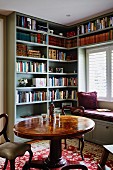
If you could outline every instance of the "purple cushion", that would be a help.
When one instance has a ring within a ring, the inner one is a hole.
[[[82,106],[86,109],[97,109],[97,92],[93,91],[95,92],[78,92],[77,94],[78,98],[78,102],[79,106]]]
[[[86,117],[95,119],[102,120],[106,121],[113,122],[113,111],[109,112],[99,112],[95,110],[85,110],[84,115]]]

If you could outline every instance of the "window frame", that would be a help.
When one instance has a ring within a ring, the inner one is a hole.
[[[93,53],[106,51],[106,77],[107,87],[106,92],[107,90],[107,96],[105,97],[98,97],[98,100],[103,101],[113,101],[113,98],[111,93],[113,88],[111,82],[111,77],[112,75],[113,76],[112,74],[111,76],[111,59],[112,55],[111,56],[111,51],[113,51],[113,45],[105,45],[105,46],[90,48],[86,49],[86,90],[89,91],[89,53]],[[112,68],[113,70],[113,67]]]

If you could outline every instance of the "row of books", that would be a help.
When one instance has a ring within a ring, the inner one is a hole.
[[[110,32],[102,33],[98,34],[89,36],[83,37],[79,39],[79,46],[87,45],[88,44],[92,44],[100,42],[108,41],[109,40],[113,40],[113,30],[108,31]]]
[[[38,20],[32,19],[29,17],[28,17],[17,15],[16,20],[17,25],[16,23],[16,25],[20,27],[26,28],[34,30],[39,30],[47,32],[48,30],[46,25],[44,24],[45,25],[40,25],[40,22],[36,21]]]
[[[68,55],[66,52],[59,50],[51,49],[50,47],[49,52],[49,56],[48,54],[49,58],[49,59],[62,60],[77,60],[77,57],[75,53],[71,53],[71,51]]]
[[[57,46],[69,48],[78,46],[77,45],[77,38],[69,39],[65,39],[57,37],[51,36],[49,36],[49,45]]]
[[[27,45],[23,44],[21,44],[17,43],[16,46],[16,52],[17,56],[27,56]]]
[[[45,44],[47,44],[47,35],[46,34],[42,34],[38,33],[37,34],[33,33],[27,33],[19,32],[19,31],[15,34],[17,34],[17,40],[21,40],[31,42]]]
[[[41,63],[29,61],[17,61],[16,64],[16,71],[19,72],[42,72],[42,73],[46,72],[46,63]]]
[[[86,24],[84,24],[80,25],[79,30],[79,34],[83,34],[94,31],[101,29],[107,28],[108,27],[112,27],[113,25],[113,16],[108,16],[110,17],[103,17],[102,19],[98,19],[94,21],[90,22],[89,22]]]
[[[53,100],[64,99],[76,99],[77,97],[76,92],[77,94],[76,90],[61,90],[57,89],[55,90],[49,91],[49,94],[50,100],[52,96]]]
[[[49,59],[62,60],[66,60],[66,53],[65,52],[53,49],[49,49]]]
[[[68,77],[70,78],[64,77],[57,78],[55,77],[50,77],[49,80],[49,85],[52,86],[77,86],[78,82],[77,77]]]
[[[55,37],[53,36],[49,36],[49,45],[57,46],[64,47],[66,46],[66,43],[64,38]]]
[[[33,92],[29,91],[31,92],[20,91],[16,91],[16,103],[31,102],[42,101],[47,100],[47,92],[45,91],[31,91]]]
[[[66,40],[66,48],[70,48],[78,46],[77,45],[77,38],[72,38],[74,39]]]
[[[99,18],[93,21],[90,21],[84,24],[80,25],[78,31],[79,29],[78,34],[82,34],[87,33],[93,31],[100,30],[98,29],[103,29],[108,27],[112,27],[113,25],[113,16],[108,16],[100,18]],[[40,22],[44,24],[40,25],[38,21],[34,19],[32,19],[29,17],[21,16],[17,15],[17,26],[30,29],[35,30],[41,30],[47,32],[48,32],[47,25],[46,23]],[[77,27],[75,27],[74,30],[70,31],[67,31],[66,36],[69,37],[76,36],[77,34]],[[54,30],[53,31],[54,33]]]
[[[17,43],[16,46],[16,52],[17,56],[26,56],[30,57],[41,58],[42,56],[41,51],[40,50],[36,50],[28,49],[28,46],[24,44]]]

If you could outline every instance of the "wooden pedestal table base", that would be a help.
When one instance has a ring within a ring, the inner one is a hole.
[[[53,168],[57,168],[65,165],[66,164],[66,160],[62,158],[62,150],[61,143],[61,139],[57,139],[59,140],[51,140],[50,143],[50,152],[48,158],[47,157],[44,161],[36,160],[31,161],[30,168],[39,168],[44,169]],[[27,166],[27,163],[26,164]]]
[[[13,129],[15,134],[16,135],[20,137],[28,139],[50,140],[50,152],[47,158],[43,161],[36,160],[32,160],[30,164],[30,167],[35,168],[45,169],[46,170],[50,168],[55,168],[60,167],[66,164],[66,160],[62,158],[62,149],[61,140],[67,138],[80,135],[88,132],[94,129],[95,124],[94,121],[88,118],[78,116],[64,115],[65,116],[60,116],[60,119],[53,120],[52,122],[48,120],[47,121],[43,121],[38,117],[27,119],[16,124],[15,124]],[[25,166],[26,167],[27,167],[27,162]],[[26,169],[28,169],[27,168],[23,168]]]

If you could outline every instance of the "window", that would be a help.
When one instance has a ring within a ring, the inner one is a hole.
[[[97,91],[98,97],[98,99],[102,99],[110,101],[111,100],[113,100],[113,47],[111,46],[103,46],[103,49],[102,47],[100,48],[87,49],[86,51],[87,63],[86,67],[87,69],[87,91]]]

